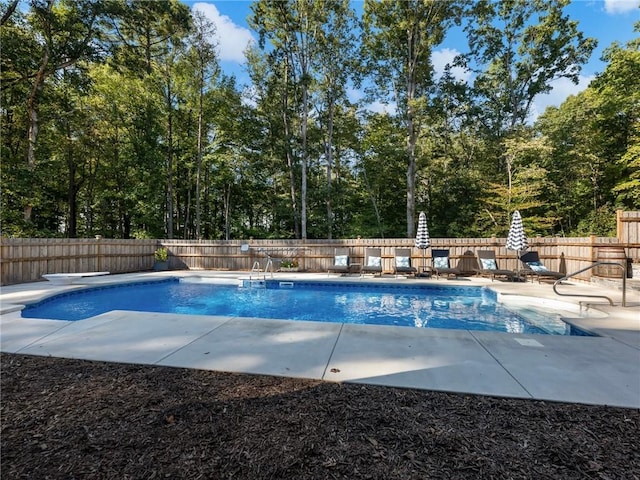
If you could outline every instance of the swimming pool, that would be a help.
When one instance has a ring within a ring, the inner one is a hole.
[[[254,289],[254,283],[245,281],[241,285],[200,283],[171,279],[167,280],[110,285],[59,294],[28,306],[21,312],[24,318],[44,318],[62,320],[81,320],[113,310],[122,310],[220,316],[331,322],[376,325],[390,325],[423,328],[439,328],[524,333],[568,335],[585,335],[560,319],[559,315],[528,308],[514,308],[497,301],[497,294],[485,287],[390,284],[342,283],[311,281],[282,282],[277,280],[262,282]]]

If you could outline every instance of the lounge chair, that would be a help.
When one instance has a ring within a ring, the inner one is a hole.
[[[476,273],[479,275],[491,278],[492,282],[497,277],[505,277],[512,281],[517,277],[517,273],[515,271],[498,268],[496,256],[494,250],[480,250],[476,252],[479,268]]]
[[[378,274],[381,275],[382,273],[382,267],[381,248],[367,248],[365,251],[365,261],[361,269],[361,274],[368,273]]]
[[[541,261],[537,251],[529,251],[521,256],[520,259],[524,267],[522,273],[526,276],[532,276],[532,282],[535,277],[540,284],[543,278],[556,280],[567,276],[564,273],[548,270]]]
[[[395,257],[394,260],[394,273],[397,277],[400,274],[405,274],[414,275],[417,273],[417,269],[411,265],[411,248],[396,248],[394,252]]]
[[[333,272],[344,274],[348,274],[350,270],[350,255],[349,248],[336,248],[334,254],[334,264],[328,268],[328,273]]]
[[[432,249],[432,269],[438,279],[440,275],[447,275],[445,276],[453,275],[456,277],[462,275],[462,271],[458,268],[452,268],[450,264],[449,250],[443,249]]]

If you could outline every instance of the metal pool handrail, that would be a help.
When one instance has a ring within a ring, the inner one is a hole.
[[[273,262],[271,258],[272,257],[267,257],[268,259],[265,266],[264,271],[264,277],[262,278],[266,279],[267,273],[268,272],[272,273],[271,274],[271,278],[273,278]],[[249,276],[250,282],[253,278],[252,279],[252,275],[254,272],[259,273],[261,269],[260,268],[260,263],[259,261],[255,261],[250,272]]]
[[[572,273],[554,282],[553,289],[556,294],[560,296],[586,297],[591,298],[603,298],[609,301],[610,305],[614,307],[614,302],[609,297],[602,295],[569,294],[565,293],[561,293],[557,291],[557,285],[563,281],[597,266],[604,265],[610,265],[620,267],[622,270],[622,306],[626,308],[626,283],[627,269],[626,262],[624,265],[617,262],[596,262],[591,265],[578,271]]]

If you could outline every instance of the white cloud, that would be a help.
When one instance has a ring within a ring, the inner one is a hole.
[[[604,0],[605,7],[605,11],[609,14],[613,14],[626,13],[634,10],[640,8],[640,0]]]
[[[241,63],[245,63],[244,51],[248,44],[254,41],[252,34],[248,29],[234,24],[231,18],[225,15],[221,15],[215,5],[211,3],[195,3],[192,9],[203,13],[207,19],[216,25],[217,34],[219,43],[218,50],[220,56],[220,60]]]
[[[440,79],[444,72],[446,66],[451,64],[456,56],[460,54],[456,49],[444,48],[443,49],[434,51],[432,54],[432,61],[435,73],[435,78],[436,80]],[[465,68],[459,67],[452,67],[451,72],[454,78],[459,81],[468,82],[471,76],[471,72]]]
[[[575,95],[586,89],[595,77],[593,76],[581,76],[577,85],[567,78],[559,78],[551,83],[553,89],[549,93],[537,96],[534,101],[531,111],[530,118],[531,122],[535,121],[539,115],[543,113],[547,107],[552,106],[558,107],[571,95]]]

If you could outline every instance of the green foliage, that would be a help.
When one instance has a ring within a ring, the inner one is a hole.
[[[597,44],[593,38],[585,38],[578,28],[577,22],[571,20],[563,11],[570,0],[506,0],[499,2],[481,0],[475,3],[471,11],[471,19],[466,28],[471,50],[465,57],[466,65],[477,73],[474,87],[482,106],[480,113],[484,118],[483,123],[489,127],[489,132],[500,135],[524,124],[528,118],[534,96],[551,91],[551,81],[558,78],[567,78],[577,83],[581,65],[586,62]]]
[[[166,262],[168,259],[168,251],[165,247],[160,247],[154,251],[154,258],[156,262]]]
[[[640,176],[638,161],[638,119],[640,115],[640,85],[638,78],[640,70],[640,55],[638,51],[638,42],[634,41],[625,49],[615,45],[604,56],[611,62],[587,90],[574,97],[568,98],[559,108],[549,109],[538,121],[536,126],[546,137],[549,145],[553,150],[553,155],[545,165],[556,196],[556,215],[560,220],[560,232],[568,234],[592,233],[603,234],[612,232],[611,220],[606,219],[619,206],[634,209],[640,208],[638,189]]]
[[[628,148],[624,155],[620,156],[620,163],[628,169],[629,173],[627,179],[621,179],[618,184],[614,187],[613,191],[618,194],[617,198],[620,203],[627,206],[632,209],[640,209],[640,134],[636,133],[631,139],[632,143]]]
[[[607,66],[587,90],[544,113],[532,129],[525,122],[534,96],[549,90],[550,81],[563,76],[575,80],[594,45],[565,14],[562,0],[454,1],[365,1],[362,30],[347,0],[324,2],[255,2],[253,24],[265,49],[248,50],[251,99],[235,79],[221,75],[210,26],[177,0],[54,1],[29,3],[27,10],[17,9],[0,30],[1,179],[0,212],[2,236],[90,236],[149,238],[289,238],[402,237],[412,230],[411,212],[427,211],[431,236],[473,236],[506,235],[512,210],[520,209],[528,235],[613,233],[616,207],[640,209],[640,72],[639,41],[610,47],[604,56]],[[476,71],[474,86],[456,80],[450,70],[436,80],[431,61],[432,49],[465,18],[472,51],[455,61]],[[388,102],[388,113],[375,114],[350,101],[347,88],[372,78],[366,102]],[[34,125],[39,132],[30,144],[27,134]]]
[[[616,210],[610,206],[602,206],[593,211],[588,212],[585,216],[580,219],[576,227],[571,233],[572,236],[586,236],[590,235],[605,236],[615,236],[616,232]]]
[[[459,22],[462,2],[454,1],[424,0],[409,0],[401,2],[390,0],[366,0],[364,6],[364,29],[363,52],[367,59],[365,72],[372,76],[377,88],[376,95],[387,100],[392,93],[398,111],[397,116],[404,128],[407,140],[405,149],[406,181],[406,236],[413,236],[414,231],[416,199],[417,145],[419,134],[425,118],[424,111],[433,88],[434,84],[431,56],[433,48],[442,42],[449,27]]]
[[[135,75],[142,76],[151,74],[154,70],[154,62],[168,53],[172,41],[180,39],[187,33],[191,22],[189,7],[177,0],[146,1],[142,2],[135,0],[112,0],[110,3],[111,13],[106,22],[110,28],[105,29],[106,38],[111,49],[110,63],[115,69],[126,70]]]
[[[615,44],[605,52],[604,59],[609,62],[607,68],[596,80],[593,86],[601,100],[600,107],[600,115],[607,130],[611,144],[608,150],[610,157],[615,159],[621,170],[613,190],[617,195],[616,200],[617,204],[632,209],[640,209],[640,203],[640,38],[630,42],[625,49]]]

